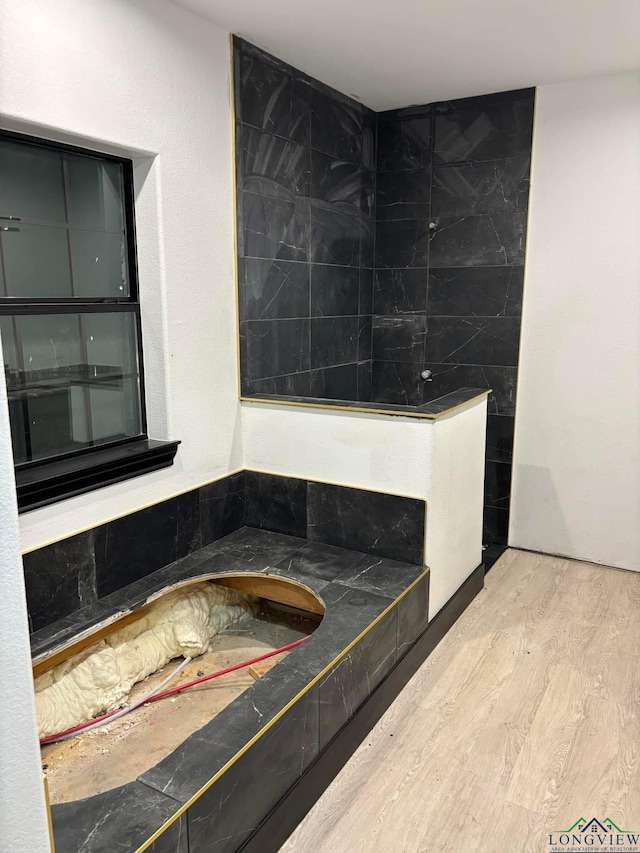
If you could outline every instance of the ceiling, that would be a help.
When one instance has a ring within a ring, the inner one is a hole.
[[[384,0],[206,0],[173,0],[180,5],[249,40],[309,74],[379,110],[614,73],[640,68],[640,0]]]

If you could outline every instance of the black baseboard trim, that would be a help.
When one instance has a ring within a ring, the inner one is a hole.
[[[481,563],[430,623],[426,630],[410,648],[386,677],[294,785],[271,811],[247,841],[238,849],[238,853],[276,853],[333,780],[412,677],[484,586],[485,565]]]

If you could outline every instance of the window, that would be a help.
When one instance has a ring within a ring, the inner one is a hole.
[[[148,440],[145,414],[141,335],[134,232],[132,162],[2,132],[0,136],[0,324],[19,502],[22,509],[38,506],[172,463],[178,442],[155,442]]]

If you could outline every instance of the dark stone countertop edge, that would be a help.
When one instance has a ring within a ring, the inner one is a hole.
[[[260,403],[272,405],[283,405],[317,409],[333,409],[341,411],[357,412],[434,420],[449,414],[456,409],[490,394],[492,389],[464,388],[442,396],[420,406],[410,406],[380,403],[376,403],[283,395],[267,394],[240,397],[241,403]]]

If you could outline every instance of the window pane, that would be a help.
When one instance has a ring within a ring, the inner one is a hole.
[[[82,320],[89,364],[102,368],[106,367],[110,369],[114,368],[122,374],[130,374],[137,373],[137,343],[135,323],[135,314],[120,312],[116,313],[84,314]]]
[[[97,230],[122,231],[124,227],[122,166],[118,163],[71,155],[65,155],[68,180],[68,195],[69,221],[71,225]]]
[[[12,430],[19,440],[14,437],[15,462],[41,459],[142,434],[142,424],[137,357],[137,336],[135,314],[127,312],[98,314],[56,314],[16,317],[15,321],[22,344],[24,371],[7,376]],[[11,332],[5,332],[7,318],[1,318],[3,338],[12,336]],[[11,343],[8,352],[16,351]],[[19,365],[19,354],[14,361]]]
[[[0,220],[5,230],[0,230],[0,297],[40,299],[126,298],[130,296],[127,237],[125,226],[124,168],[122,163],[0,138],[0,216],[16,217],[16,221]]]
[[[78,365],[82,359],[78,314],[48,314],[44,315],[17,317],[18,332],[22,345],[24,365],[28,383],[35,379],[50,378],[53,370],[57,378],[68,373],[68,368]]]
[[[6,295],[12,297],[59,298],[72,296],[67,229],[36,225],[30,225],[20,222],[7,231],[0,231],[4,264]]]
[[[3,357],[5,376],[8,380],[7,374],[15,372],[19,369],[19,363],[13,326],[13,318],[4,316],[0,316],[0,335],[2,342]]]
[[[25,412],[24,407],[20,399],[12,399],[12,393],[21,388],[22,374],[16,344],[12,318],[0,316],[0,335],[2,342],[4,369],[4,373],[9,399],[9,407],[14,459],[17,463],[27,461],[27,453],[25,439]]]
[[[61,224],[66,222],[65,200],[61,154],[56,151],[23,143],[14,143],[2,139],[0,146],[0,216],[10,216]]]
[[[125,243],[123,234],[114,234],[103,232],[71,230],[70,234],[75,296],[82,297],[94,297],[101,296],[115,298],[129,295]]]

